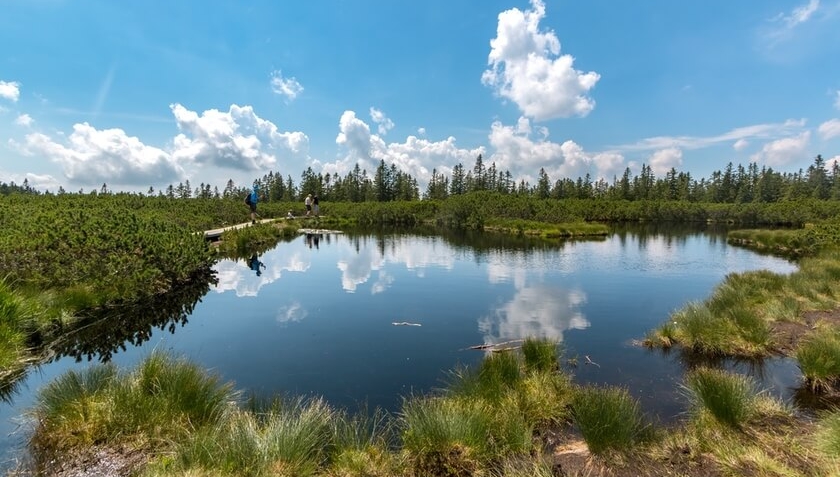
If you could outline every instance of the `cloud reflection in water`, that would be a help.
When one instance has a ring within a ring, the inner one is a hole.
[[[571,329],[584,329],[589,327],[590,323],[580,311],[580,306],[586,302],[586,296],[581,290],[564,290],[541,285],[518,289],[512,300],[496,308],[492,314],[479,319],[479,329],[484,335],[485,344],[489,344],[530,337],[551,339],[560,342],[563,337],[563,331]]]

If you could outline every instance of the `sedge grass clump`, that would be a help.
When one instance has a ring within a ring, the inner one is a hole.
[[[321,399],[308,400],[298,398],[283,403],[263,414],[241,411],[232,412],[213,426],[206,427],[192,435],[177,448],[174,458],[159,464],[162,470],[172,473],[206,469],[222,470],[228,475],[241,475],[295,477],[315,475],[328,457],[328,453],[333,444],[332,422],[336,413]]]
[[[742,307],[735,307],[728,311],[725,315],[735,326],[740,343],[733,343],[732,347],[738,349],[739,353],[746,356],[763,354],[772,347],[773,341],[770,328],[767,322],[761,317],[756,314],[755,310]]]
[[[559,367],[558,359],[559,355],[558,348],[559,344],[555,341],[551,340],[541,340],[529,338],[524,341],[522,345],[522,352],[524,359],[524,364],[527,371],[532,372],[549,372],[556,371]]]
[[[676,327],[675,336],[684,346],[698,352],[713,354],[719,354],[726,349],[726,343],[734,333],[734,329],[731,323],[713,314],[710,308],[703,303],[693,302],[674,313],[671,318]]]
[[[30,441],[37,460],[75,450],[83,450],[93,444],[111,446],[129,443],[144,448],[154,449],[171,441],[181,439],[198,429],[214,424],[229,410],[236,397],[230,384],[222,383],[217,376],[207,373],[188,361],[176,359],[161,353],[155,353],[148,357],[132,372],[120,373],[111,365],[95,365],[82,372],[71,371],[53,381],[40,392],[33,413],[37,426]]]
[[[378,409],[371,414],[367,412],[351,415],[343,411],[334,421],[334,449],[326,475],[332,477],[389,477],[395,475],[405,475],[406,464],[402,454],[390,452],[389,449],[393,443],[395,435],[393,422],[385,412]]]
[[[584,440],[592,453],[596,454],[611,450],[623,451],[631,449],[636,444],[645,440],[649,437],[651,428],[645,421],[640,409],[638,401],[630,395],[626,389],[610,387],[604,388],[588,386],[580,389],[573,397],[571,407],[571,414],[574,422],[580,431]]]
[[[413,398],[404,403],[400,418],[403,446],[410,456],[416,475],[471,476],[483,472],[489,462],[501,459],[507,455],[527,453],[532,448],[531,437],[532,431],[517,412],[498,408],[480,400],[466,399],[452,397],[434,398]]]
[[[509,391],[500,404],[500,408],[510,410],[517,410],[528,425],[537,428],[544,428],[559,424],[567,420],[569,416],[569,405],[574,392],[570,378],[564,374],[556,372],[534,372],[527,375],[516,389]]]
[[[754,415],[756,396],[755,384],[753,380],[747,376],[710,368],[699,368],[692,371],[686,376],[684,386],[695,411],[699,413],[706,411],[719,422],[729,427],[740,428]]]
[[[509,352],[500,352],[488,355],[477,368],[458,368],[451,373],[447,387],[448,394],[469,398],[483,399],[493,402],[498,402],[508,390],[516,388],[524,375],[518,354]]]
[[[39,316],[44,314],[36,299],[26,297],[15,291],[4,280],[0,279],[0,377],[17,372],[23,365],[27,355],[27,335],[36,328]]]
[[[801,342],[796,351],[796,359],[808,386],[814,391],[830,391],[836,389],[840,380],[840,332],[823,328],[818,330]]]
[[[819,420],[817,430],[815,434],[815,443],[817,448],[827,456],[835,459],[840,458],[840,410],[833,410],[822,415]]]

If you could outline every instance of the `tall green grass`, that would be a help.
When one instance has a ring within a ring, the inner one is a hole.
[[[298,398],[281,402],[265,414],[258,414],[242,411],[232,412],[212,426],[205,427],[178,446],[173,459],[167,462],[157,471],[180,472],[191,470],[211,470],[222,471],[228,475],[275,476],[314,476],[327,460],[334,441],[332,423],[336,413],[321,399],[310,399]]]
[[[522,345],[522,351],[526,371],[551,372],[556,371],[559,367],[559,357],[560,353],[558,349],[559,343],[553,340],[541,340],[530,338],[524,341]]]
[[[448,397],[431,398],[411,398],[404,403],[400,417],[403,447],[411,456],[415,475],[437,475],[470,476],[484,470],[491,461],[508,455],[526,453],[532,449],[532,430],[516,412],[511,412],[489,405],[485,402]]]
[[[835,459],[840,458],[840,410],[835,409],[820,416],[817,426],[817,430],[815,434],[815,441],[816,447],[828,456]]]
[[[738,428],[742,426],[754,415],[756,390],[754,381],[746,376],[709,368],[699,368],[690,372],[685,379],[684,387],[696,412],[706,411],[719,422],[730,427]]]
[[[171,440],[179,440],[197,430],[219,421],[237,397],[229,384],[224,384],[215,376],[206,372],[190,362],[161,353],[155,353],[147,357],[133,372],[119,373],[113,365],[95,365],[82,372],[71,371],[56,379],[40,391],[32,415],[38,424],[30,441],[39,456],[46,457],[88,447],[96,443],[128,443],[150,448],[165,446]]]
[[[13,289],[4,279],[0,279],[0,380],[20,372],[28,361],[32,359],[28,352],[28,342],[32,334],[39,330],[47,311],[37,299],[31,298]]]
[[[830,391],[836,389],[840,379],[840,332],[830,329],[823,328],[816,331],[800,343],[796,351],[797,362],[809,388],[814,391]]]
[[[493,402],[499,402],[507,391],[516,387],[524,375],[519,357],[516,353],[506,352],[489,354],[478,367],[468,368],[463,367],[455,370],[450,374],[447,385],[447,392],[456,395],[483,399]]]
[[[603,388],[586,386],[576,392],[571,404],[571,416],[592,453],[597,454],[610,450],[627,450],[651,437],[652,428],[645,420],[637,400],[631,396],[627,390],[622,388]]]
[[[390,452],[396,445],[396,429],[389,415],[378,409],[371,413],[365,412],[353,415],[343,412],[334,420],[335,446],[326,475],[333,477],[389,477],[395,475],[404,475],[407,471],[407,463],[403,455],[397,452]]]

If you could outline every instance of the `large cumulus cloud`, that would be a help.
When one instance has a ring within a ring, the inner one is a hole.
[[[491,50],[488,59],[489,68],[482,74],[482,82],[493,88],[498,95],[514,102],[523,114],[538,121],[561,117],[585,116],[595,108],[595,102],[588,94],[601,77],[596,71],[585,73],[574,68],[574,58],[569,54],[560,55],[560,43],[553,31],[541,31],[539,23],[545,16],[545,3],[541,0],[531,0],[532,9],[524,11],[514,8],[501,13],[498,17],[497,36],[490,42]]]

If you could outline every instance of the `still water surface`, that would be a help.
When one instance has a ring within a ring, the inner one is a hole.
[[[148,333],[135,333],[124,351],[115,346],[112,361],[127,368],[155,349],[171,350],[215,371],[239,389],[262,396],[278,393],[322,395],[333,405],[354,409],[360,405],[398,410],[402,397],[441,387],[447,370],[481,361],[482,351],[464,350],[469,346],[535,336],[562,341],[566,358],[578,358],[578,367],[565,366],[578,382],[624,385],[641,400],[644,409],[664,420],[671,420],[685,408],[676,388],[684,368],[677,354],[646,350],[631,343],[667,319],[670,312],[691,300],[703,300],[727,273],[760,269],[789,274],[796,266],[786,260],[727,245],[723,231],[636,229],[617,231],[602,240],[545,242],[502,236],[446,236],[409,233],[324,234],[301,236],[249,260],[222,260],[216,266],[218,282],[197,302],[186,320],[170,321]],[[67,355],[31,373],[0,411],[1,448],[8,457],[26,436],[18,427],[21,412],[30,406],[38,389],[62,372],[91,365]],[[761,369],[750,369],[776,394],[787,398],[799,379],[795,365],[788,360],[767,360]],[[102,359],[93,345],[92,363]],[[586,355],[599,365],[583,364]],[[405,322],[421,326],[393,325]]]

